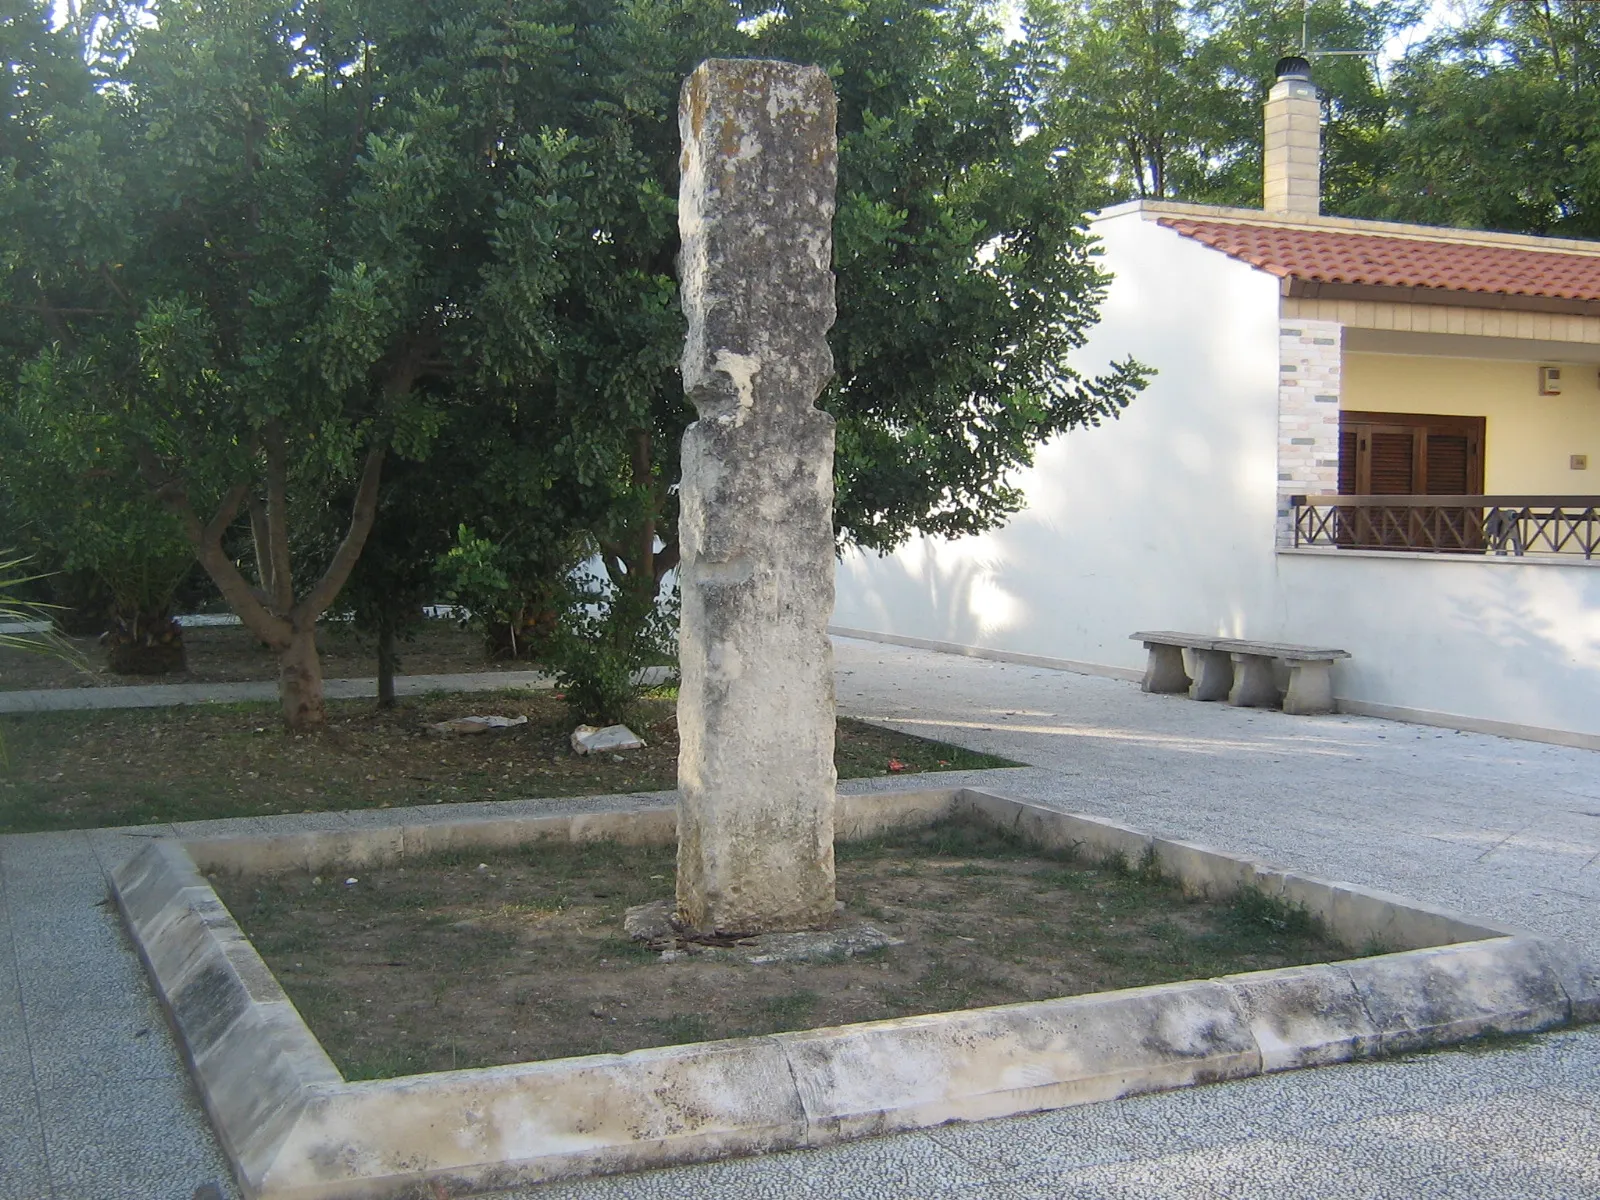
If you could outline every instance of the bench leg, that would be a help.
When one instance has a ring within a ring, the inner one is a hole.
[[[1196,672],[1189,689],[1190,699],[1205,701],[1215,701],[1225,699],[1229,694],[1233,679],[1233,664],[1231,655],[1224,651],[1194,649],[1193,653]]]
[[[1234,653],[1232,657],[1234,665],[1233,683],[1228,698],[1231,705],[1246,707],[1272,707],[1278,703],[1279,695],[1273,679],[1272,658],[1255,654]]]
[[[1283,711],[1290,714],[1311,715],[1335,712],[1331,683],[1331,660],[1295,662],[1291,664],[1288,688],[1283,701]]]
[[[1141,686],[1143,691],[1149,693],[1180,693],[1189,690],[1190,681],[1183,664],[1181,647],[1156,643],[1145,643],[1149,653],[1147,666]]]

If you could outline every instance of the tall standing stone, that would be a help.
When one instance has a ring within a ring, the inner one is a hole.
[[[831,648],[826,631],[834,596],[833,487],[834,421],[813,405],[833,368],[825,336],[835,317],[831,243],[836,177],[836,97],[823,70],[775,61],[709,60],[684,81],[679,116],[683,148],[679,206],[681,297],[689,325],[681,373],[698,417],[683,436],[680,520],[682,615],[677,903],[680,920],[698,933],[753,933],[819,926],[833,917],[834,696]]]

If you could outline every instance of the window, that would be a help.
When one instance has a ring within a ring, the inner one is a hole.
[[[1483,453],[1485,418],[1475,417],[1345,411],[1340,413],[1339,493],[1349,495],[1478,495],[1483,493]]]

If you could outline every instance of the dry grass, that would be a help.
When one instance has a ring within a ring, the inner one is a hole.
[[[850,919],[868,919],[907,944],[842,962],[756,966],[695,955],[667,964],[621,935],[624,908],[673,893],[673,851],[596,844],[446,856],[382,870],[213,880],[226,902],[347,1077],[364,1078],[604,1052],[1023,1001],[1347,957],[1349,953],[1303,912],[1251,892],[1230,901],[1192,901],[1152,869],[1098,864],[1029,848],[986,827],[947,821],[928,829],[838,848],[839,893]]]

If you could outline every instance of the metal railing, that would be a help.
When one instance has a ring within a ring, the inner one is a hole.
[[[1502,555],[1553,554],[1593,558],[1600,549],[1600,496],[1502,496],[1480,495],[1426,496],[1379,495],[1371,496],[1318,496],[1292,495],[1294,546],[1459,554]]]

